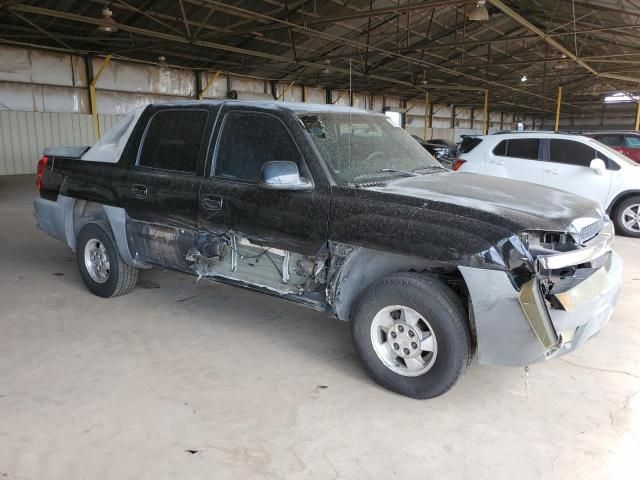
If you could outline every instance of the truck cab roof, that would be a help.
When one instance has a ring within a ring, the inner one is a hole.
[[[253,106],[261,108],[276,108],[288,110],[298,113],[303,112],[321,112],[344,113],[352,113],[376,115],[381,115],[379,113],[349,106],[329,104],[318,104],[302,102],[286,102],[274,100],[244,100],[222,99],[211,99],[207,100],[189,100],[170,102],[157,103],[151,104],[156,107],[187,106],[218,105],[234,104],[246,106]]]

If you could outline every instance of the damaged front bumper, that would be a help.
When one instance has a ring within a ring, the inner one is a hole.
[[[565,254],[550,256],[540,262],[542,269],[568,267],[571,261],[582,264],[572,276],[555,278],[555,285],[550,290],[541,272],[518,290],[514,286],[507,272],[484,270],[467,267],[460,267],[468,288],[472,305],[472,317],[477,337],[479,363],[518,366],[523,366],[565,354],[577,348],[588,339],[598,333],[611,316],[622,286],[622,260],[611,248],[611,240],[606,234],[595,238],[580,256]]]

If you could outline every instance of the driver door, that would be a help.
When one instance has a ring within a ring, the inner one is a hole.
[[[296,118],[290,112],[279,110],[275,111],[248,106],[226,105],[221,113],[221,121],[214,134],[217,142],[209,171],[202,184],[200,192],[198,221],[201,234],[213,233],[222,234],[232,231],[262,248],[274,248],[306,255],[316,255],[327,242],[330,200],[330,188],[326,179],[313,177],[307,165],[317,159],[304,157],[300,144],[304,139],[302,128]],[[262,166],[266,161],[288,161],[296,163],[302,177],[313,182],[314,186],[312,191],[272,190],[261,188],[258,183]]]

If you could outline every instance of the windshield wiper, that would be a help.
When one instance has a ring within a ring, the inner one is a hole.
[[[420,175],[414,171],[410,172],[410,171],[399,170],[395,169],[386,168],[384,169],[379,170],[375,173],[398,173],[403,174],[409,176],[415,176]]]
[[[420,173],[418,172],[423,172],[423,174],[425,170],[437,169],[442,170],[449,170],[445,167],[440,165],[428,165],[430,166],[422,167],[413,170],[414,175]]]

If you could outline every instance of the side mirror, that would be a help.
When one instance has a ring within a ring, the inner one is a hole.
[[[605,163],[602,159],[598,158],[594,158],[590,163],[590,168],[594,170],[597,175],[603,175],[606,171],[606,167]]]
[[[289,161],[268,161],[263,164],[260,174],[260,178],[258,184],[260,188],[275,190],[287,190],[308,191],[313,189],[313,184],[307,180],[303,180],[300,176],[297,163]]]

